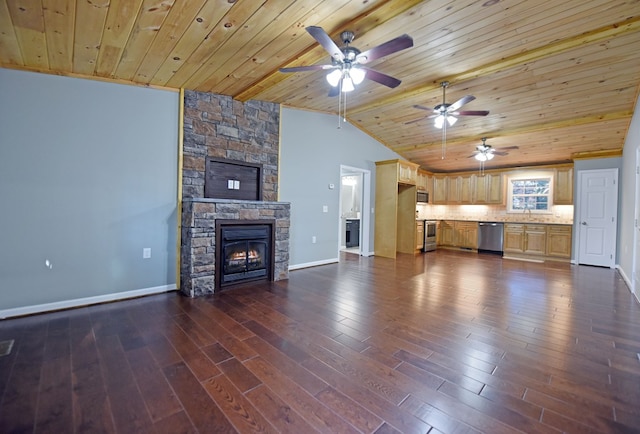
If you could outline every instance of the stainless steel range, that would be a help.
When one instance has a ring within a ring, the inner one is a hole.
[[[437,246],[436,241],[436,229],[437,231],[436,221],[424,220],[424,235],[423,252],[426,252],[436,250]]]

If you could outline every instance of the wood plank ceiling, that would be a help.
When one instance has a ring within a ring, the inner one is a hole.
[[[347,120],[408,159],[433,172],[477,169],[477,162],[469,157],[484,136],[493,148],[519,146],[487,163],[487,168],[568,162],[575,156],[620,154],[640,90],[640,0],[479,0],[351,0],[0,0],[0,67],[171,88],[181,88],[229,95],[239,100],[256,99],[277,102],[287,106],[336,114],[339,99],[327,95],[329,88],[322,71],[285,74],[278,71],[279,67],[329,63],[329,56],[305,30],[305,26],[321,26],[335,41],[346,28],[357,33],[353,45],[363,51],[405,33],[414,39],[413,47],[371,62],[368,66],[403,80],[395,90],[366,79],[347,99]],[[462,117],[447,131],[446,158],[441,159],[442,135],[425,111],[414,108],[414,104],[433,108],[442,102],[441,81],[450,81],[446,99],[450,104],[468,93],[477,97],[463,109],[491,111],[487,117]]]

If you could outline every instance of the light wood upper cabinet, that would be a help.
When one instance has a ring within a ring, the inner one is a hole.
[[[554,172],[554,180],[553,201],[554,205],[573,205],[573,167],[564,167],[562,168],[556,168]]]
[[[571,258],[572,236],[572,227],[569,225],[548,225],[547,228],[546,255],[548,256],[564,258]]]
[[[428,192],[428,186],[429,178],[428,173],[422,170],[418,169],[417,173],[417,177],[416,186],[418,191],[423,192]]]
[[[432,194],[433,198],[430,198],[430,202],[437,204],[443,204],[447,203],[447,194],[449,179],[447,176],[433,176],[432,180],[433,192]]]
[[[474,175],[463,175],[457,177],[458,189],[458,202],[462,204],[472,204],[474,195],[476,176]]]
[[[454,176],[449,176],[446,185],[447,186],[446,193],[446,203],[456,203],[460,202],[459,194],[459,178]]]
[[[404,161],[398,160],[397,164],[398,172],[398,182],[403,184],[416,185],[417,181],[418,165]]]
[[[475,179],[475,188],[474,203],[481,204],[504,204],[504,185],[503,181],[504,175],[500,173],[486,173],[483,175],[474,175]]]

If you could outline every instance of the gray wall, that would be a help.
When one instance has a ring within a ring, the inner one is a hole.
[[[623,160],[621,156],[614,158],[593,159],[579,160],[574,161],[574,203],[577,203],[578,197],[579,172],[585,170],[609,169],[618,168],[618,182],[620,186],[622,178],[622,172]],[[577,218],[578,214],[578,207],[577,204],[574,208],[573,236],[572,243],[572,259],[577,261],[578,254],[577,249],[578,240],[579,222]],[[619,217],[621,212],[621,204],[622,190],[619,186],[618,195],[618,215]],[[616,265],[620,257],[620,243],[616,243]],[[617,231],[620,235],[621,227],[621,219],[618,217],[617,225]]]
[[[0,199],[3,211],[0,215],[0,314],[27,306],[56,304],[129,291],[174,289],[176,281],[176,235],[178,112],[179,93],[19,71],[0,69]],[[143,248],[151,248],[151,259],[142,259]],[[44,266],[47,259],[53,267]]]
[[[375,161],[400,158],[400,156],[350,124],[344,122],[341,128],[337,129],[337,115],[331,115],[298,110],[282,107],[281,118],[280,168],[280,201],[291,202],[290,267],[333,261],[338,259],[339,237],[339,223],[340,165],[354,167],[371,171],[371,206],[375,207]],[[371,251],[373,251],[373,230],[375,223],[370,209],[371,220],[371,230],[369,236]],[[328,213],[323,212],[323,205],[328,205]],[[316,244],[311,242],[313,236],[317,236]],[[335,189],[329,189],[329,184],[334,184]]]
[[[640,100],[636,102],[635,111],[627,134],[623,151],[623,161],[622,172],[620,176],[621,196],[621,209],[619,217],[620,227],[620,231],[618,235],[618,246],[619,250],[618,262],[620,269],[628,283],[632,280],[633,266],[634,230],[636,192],[640,187],[636,182],[636,168],[640,162],[636,162],[636,151],[640,146]],[[640,301],[640,290],[636,292],[636,296]]]

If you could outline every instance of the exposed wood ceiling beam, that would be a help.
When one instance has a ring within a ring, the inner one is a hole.
[[[487,132],[487,137],[495,138],[500,137],[508,137],[518,135],[569,127],[582,125],[605,121],[609,121],[629,118],[633,115],[633,111],[620,111],[622,112],[611,113],[580,118],[571,119],[523,127],[507,131]],[[390,148],[395,152],[400,153],[413,151],[443,145],[439,140],[438,142],[410,145]],[[470,138],[462,138],[462,139],[447,141],[447,145],[452,146],[459,144],[467,144]]]
[[[592,43],[610,38],[616,37],[628,33],[640,31],[640,17],[633,17],[626,20],[544,46],[537,49],[528,51],[504,58],[499,60],[458,74],[432,81],[421,86],[402,92],[397,93],[369,104],[351,107],[349,110],[352,118],[355,114],[400,102],[408,98],[415,97],[423,93],[442,88],[440,82],[445,81],[456,83],[484,76],[561,53],[584,44]]]
[[[422,0],[404,0],[398,1],[392,0],[381,2],[368,12],[344,24],[338,29],[334,29],[329,33],[339,33],[345,30],[352,30],[356,27],[360,33],[364,33],[398,16],[422,2]],[[242,92],[234,96],[234,99],[244,102],[253,98],[264,90],[286,79],[286,74],[282,73],[277,69],[252,85]],[[306,53],[296,56],[296,58],[289,60],[280,67],[298,66],[301,65],[314,64],[326,58],[328,53],[318,50],[318,44],[310,37],[310,45]]]

